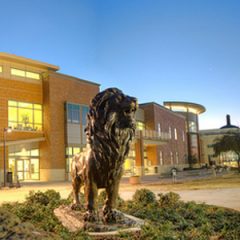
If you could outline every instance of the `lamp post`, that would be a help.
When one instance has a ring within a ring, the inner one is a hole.
[[[4,160],[4,187],[6,187],[6,139],[7,133],[12,131],[12,129],[10,128],[4,128],[3,144]]]

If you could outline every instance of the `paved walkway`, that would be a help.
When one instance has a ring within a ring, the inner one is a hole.
[[[208,189],[200,190],[181,190],[173,191],[180,195],[183,201],[195,201],[199,203],[205,202],[207,204],[215,205],[235,209],[240,211],[240,185],[239,188]],[[63,198],[67,198],[71,190],[71,182],[58,182],[56,183],[26,183],[20,188],[4,189],[0,189],[0,204],[7,202],[24,201],[25,198],[31,190],[38,191],[45,191],[48,189],[54,189],[59,192]],[[141,184],[137,185],[130,185],[127,178],[123,178],[121,183],[119,192],[121,197],[126,200],[131,198],[135,191],[140,188],[147,188],[157,194],[160,193],[165,193],[168,191],[161,191],[161,184],[171,182],[171,178],[167,178],[161,179],[157,176],[147,176],[142,178]]]

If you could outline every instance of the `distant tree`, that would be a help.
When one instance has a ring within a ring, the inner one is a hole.
[[[213,148],[216,156],[219,156],[221,153],[226,152],[232,151],[233,152],[238,156],[238,161],[237,159],[238,165],[238,169],[240,173],[240,130],[235,132],[232,131],[227,133],[220,138],[218,138],[216,139],[214,145],[213,143]]]

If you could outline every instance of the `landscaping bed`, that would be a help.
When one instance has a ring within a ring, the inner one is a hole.
[[[157,196],[152,192],[147,189],[136,190],[132,200],[126,201],[118,198],[118,209],[123,212],[145,220],[146,224],[142,227],[141,231],[133,235],[130,233],[122,233],[113,239],[159,239],[168,240],[181,239],[179,240],[192,239],[213,240],[220,239],[229,240],[231,239],[236,240],[240,239],[240,213],[233,210],[191,202],[184,203],[180,198],[178,194],[171,192],[164,195],[160,194]],[[3,204],[0,208],[0,239],[92,239],[86,232],[82,231],[71,233],[63,227],[53,213],[54,209],[62,205],[67,205],[71,203],[71,198],[67,199],[61,199],[59,193],[53,190],[49,190],[45,192],[31,192],[24,203],[15,203]],[[103,206],[104,196],[104,191],[99,196],[99,207]]]

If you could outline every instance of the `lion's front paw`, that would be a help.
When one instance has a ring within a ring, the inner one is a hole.
[[[116,223],[116,211],[115,211],[110,208],[106,206],[104,206],[103,209],[103,221],[106,223]]]
[[[84,215],[84,221],[91,222],[96,222],[97,221],[97,217],[94,211],[87,211]]]
[[[79,203],[74,203],[71,205],[71,209],[75,211],[79,211],[83,209],[83,206]]]

